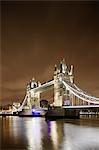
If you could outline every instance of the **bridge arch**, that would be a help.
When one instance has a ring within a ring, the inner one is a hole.
[[[40,102],[40,107],[43,108],[48,108],[48,104],[49,104],[48,100],[44,99],[41,99]]]

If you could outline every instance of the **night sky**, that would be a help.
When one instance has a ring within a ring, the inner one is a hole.
[[[99,3],[97,2],[32,2],[34,1],[29,2],[25,1],[21,2],[16,2],[2,2],[1,9],[1,62],[0,66],[1,70],[1,75],[0,92],[1,90],[0,101],[1,105],[11,103],[12,101],[16,101],[21,102],[25,95],[26,85],[33,77],[38,81],[42,83],[53,78],[54,66],[56,64],[62,59],[60,58],[65,58],[67,65],[74,64],[74,80],[77,85],[82,89],[94,95],[99,97]],[[45,97],[45,99],[49,97]]]

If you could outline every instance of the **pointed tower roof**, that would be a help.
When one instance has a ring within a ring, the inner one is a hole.
[[[33,76],[32,80],[34,81],[35,79]]]

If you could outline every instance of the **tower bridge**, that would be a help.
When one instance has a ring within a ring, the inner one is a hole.
[[[99,98],[96,97],[86,93],[86,92],[80,89],[74,82],[74,76],[73,74],[74,70],[74,66],[72,65],[70,66],[70,70],[66,64],[64,58],[59,64],[58,66],[55,65],[54,75],[53,79],[42,84],[41,83],[36,81],[34,78],[27,84],[26,95],[23,101],[21,106],[18,109],[14,108],[14,111],[22,111],[22,110],[26,104],[30,110],[33,107],[31,106],[40,107],[40,97],[41,93],[45,92],[45,91],[53,89],[54,93],[53,102],[54,107],[59,107],[68,109],[71,108],[91,108],[95,107],[99,108]]]

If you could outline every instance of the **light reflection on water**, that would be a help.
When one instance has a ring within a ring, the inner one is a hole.
[[[4,150],[9,150],[13,149],[18,150],[64,150],[99,150],[99,120],[92,119],[68,120],[48,121],[46,122],[44,118],[33,118],[9,117],[4,118],[0,117],[1,138],[1,149]]]
[[[51,131],[50,129],[51,132],[50,133],[51,139],[53,143],[54,149],[57,150],[58,148],[58,136],[57,125],[55,121],[53,121],[53,123],[52,121],[50,125],[51,127]]]
[[[28,142],[28,150],[32,149],[30,150],[35,149],[35,150],[38,149],[36,150],[42,149],[41,133],[41,125],[40,121],[42,121],[38,118],[33,118],[32,120],[27,122],[26,127],[26,134]]]

